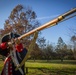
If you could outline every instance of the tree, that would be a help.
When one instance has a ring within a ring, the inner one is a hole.
[[[33,58],[35,62],[35,58],[36,59],[43,59],[44,56],[43,52],[44,48],[46,45],[45,41],[47,40],[45,39],[44,38],[45,37],[39,38],[38,38],[36,42],[38,43],[36,44],[34,49],[31,53],[31,58]]]
[[[47,60],[47,61],[52,59],[53,57],[53,48],[52,44],[50,44],[48,43],[44,49],[43,51],[44,53],[44,57],[46,58],[43,58]]]
[[[21,5],[17,5],[11,12],[10,16],[8,18],[5,22],[4,26],[4,30],[0,30],[0,33],[3,37],[3,35],[8,33],[11,32],[17,33],[21,35],[30,31],[35,28],[39,26],[41,24],[36,20],[36,16],[37,17],[35,12],[33,11],[31,7],[25,7],[25,8]],[[24,42],[24,44],[29,45],[30,41],[31,40],[33,36],[32,35],[28,37],[27,37],[23,40]],[[24,9],[25,9],[25,10],[24,11]]]
[[[31,53],[31,59],[34,59],[35,62],[35,59],[41,59],[42,53],[42,52],[36,43],[35,46],[32,52]]]
[[[38,44],[42,51],[45,47],[46,45],[46,39],[43,37],[38,39]]]
[[[73,55],[76,60],[76,28],[74,27],[73,29],[73,27],[69,29],[71,33],[70,34],[70,40],[71,42]]]
[[[63,60],[67,53],[66,51],[67,49],[67,45],[64,43],[62,38],[60,37],[59,37],[56,49],[56,51],[58,55],[61,60],[62,63],[63,61]]]
[[[75,60],[76,58],[76,36],[75,35],[71,37],[71,40],[73,44],[73,52]]]
[[[36,16],[37,17],[35,13],[30,7],[26,7],[25,9],[26,9],[24,13],[24,7],[21,5],[17,5],[12,11],[8,19],[8,20],[5,21],[5,25],[4,28],[7,29],[7,28],[13,30],[11,31],[16,32],[20,34],[23,34],[33,29],[39,25],[38,21],[35,20]]]

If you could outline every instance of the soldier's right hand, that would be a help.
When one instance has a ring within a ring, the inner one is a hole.
[[[13,48],[12,42],[8,42],[8,46],[9,48]]]

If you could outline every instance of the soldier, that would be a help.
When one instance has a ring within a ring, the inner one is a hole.
[[[5,62],[4,60],[4,65],[3,69],[1,73],[1,75],[25,75],[24,66],[26,65],[24,65],[16,71],[15,69],[17,66],[18,65],[21,63],[27,52],[27,49],[23,47],[23,46],[22,42],[18,39],[19,35],[14,33],[12,33],[5,35],[2,39],[2,41],[0,45],[0,54],[6,57]]]

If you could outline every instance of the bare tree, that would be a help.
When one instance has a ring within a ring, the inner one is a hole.
[[[73,54],[73,55],[76,60],[76,28],[75,27],[69,28],[70,35],[69,33],[70,37],[70,39],[72,47],[71,47]]]
[[[73,53],[76,60],[76,36],[75,35],[71,37],[71,40],[73,44]]]

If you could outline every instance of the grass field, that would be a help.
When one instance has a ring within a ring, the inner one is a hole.
[[[72,60],[67,61],[67,60],[61,63],[61,61],[57,60],[53,60],[48,62],[46,61],[42,61],[38,60],[40,61],[36,60],[38,61],[33,62],[35,61],[27,61],[26,63],[26,67],[28,67],[28,74],[26,75],[76,75],[76,61]]]
[[[62,62],[58,60],[54,60],[47,62],[46,60],[42,61],[43,60],[36,60],[35,62],[32,60],[30,60],[25,63],[25,67],[28,67],[27,70],[28,68],[28,72],[27,75],[76,75],[76,61],[74,60],[66,60]],[[3,66],[3,62],[1,60],[0,62],[0,70],[1,70]]]

